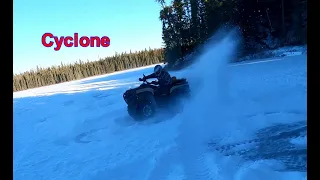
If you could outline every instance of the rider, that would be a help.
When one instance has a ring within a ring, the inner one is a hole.
[[[169,73],[164,69],[163,69],[161,65],[156,65],[154,68],[154,73],[151,74],[147,76],[142,77],[144,78],[139,78],[140,81],[143,81],[147,79],[153,78],[157,78],[159,80],[157,81],[152,81],[152,84],[159,85],[158,92],[163,93],[168,93],[170,88],[171,88],[172,83],[172,79]]]

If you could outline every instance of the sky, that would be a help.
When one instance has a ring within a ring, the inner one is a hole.
[[[49,67],[53,65],[59,65],[61,62],[65,64],[72,63],[79,60],[90,61],[114,55],[116,51],[117,53],[141,50],[147,48],[158,48],[163,46],[163,42],[161,37],[162,27],[159,17],[161,6],[153,0],[124,1],[118,0],[97,0],[93,1],[85,0],[60,0],[52,1],[34,0],[30,1],[20,0],[14,0],[13,9],[13,73],[20,73],[38,67]],[[54,50],[55,45],[48,48],[43,46],[41,42],[42,35],[49,32],[56,36],[73,36],[74,33],[79,33],[79,38],[82,36],[108,36],[110,39],[110,47],[68,47],[62,46],[58,52]]]

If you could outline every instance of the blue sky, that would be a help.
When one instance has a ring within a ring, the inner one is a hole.
[[[14,73],[21,72],[35,68],[37,65],[41,67],[46,67],[62,63],[70,63],[80,60],[97,60],[104,57],[113,55],[117,52],[131,51],[140,50],[146,48],[157,48],[163,45],[161,37],[161,22],[159,18],[160,5],[153,0],[140,0],[136,1],[130,0],[125,1],[117,0],[97,0],[93,1],[85,0],[57,0],[53,1],[33,0],[29,1],[21,0],[14,0],[13,29],[14,33],[13,42],[13,69]],[[54,51],[54,47],[48,48],[44,47],[41,42],[41,37],[45,32],[49,32],[56,36],[72,36],[76,31],[80,36],[108,36],[111,41],[110,46],[106,48],[102,47],[96,47],[92,48],[74,47],[68,48],[64,46],[58,51]]]

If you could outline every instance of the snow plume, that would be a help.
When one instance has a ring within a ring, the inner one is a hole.
[[[227,121],[227,114],[223,114],[224,101],[227,99],[228,84],[227,83],[227,65],[234,57],[240,39],[237,37],[238,33],[235,29],[226,33],[222,30],[208,40],[210,41],[203,47],[203,52],[194,65],[187,70],[190,81],[190,87],[196,87],[196,89],[192,89],[193,93],[193,98],[190,103],[187,104],[182,114],[177,117],[182,120],[181,129],[181,133],[177,140],[186,174],[186,178],[191,180],[200,179],[213,179],[213,175],[216,179],[218,174],[209,173],[209,168],[211,169],[215,167],[208,167],[205,162],[208,162],[205,152],[206,144],[211,136],[213,131],[217,130],[222,131],[225,127],[213,127],[214,121]]]

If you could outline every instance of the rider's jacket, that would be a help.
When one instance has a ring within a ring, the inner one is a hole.
[[[166,70],[162,69],[160,73],[161,74],[156,75],[158,74],[153,73],[147,76],[145,76],[146,79],[153,78],[157,78],[158,80],[159,85],[162,86],[166,86],[171,84],[172,83],[172,79],[170,75]]]

